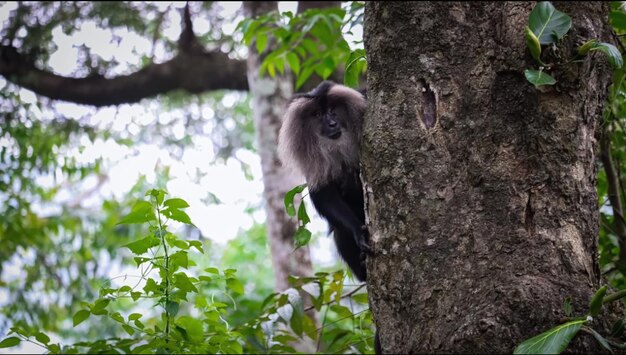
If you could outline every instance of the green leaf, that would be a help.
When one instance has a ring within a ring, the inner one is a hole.
[[[606,349],[611,353],[613,353],[613,351],[607,340],[601,335],[593,329],[589,327],[585,327],[585,329],[589,331],[600,344],[602,346]]]
[[[365,56],[365,51],[362,49],[357,49],[351,53],[347,60],[344,78],[344,85],[351,87],[358,87],[359,76],[366,61]]]
[[[160,245],[160,240],[154,236],[151,236],[135,241],[125,245],[125,247],[129,248],[132,253],[139,255],[146,253],[150,248]]]
[[[368,294],[366,293],[362,293],[352,296],[352,298],[353,300],[358,303],[364,304],[368,304]]]
[[[41,332],[37,332],[39,333],[35,334],[35,339],[41,343],[44,344],[48,344],[50,341],[50,337],[45,334]]]
[[[130,213],[121,219],[117,224],[132,224],[148,222],[156,219],[152,206],[149,202],[143,201],[138,201],[133,207]]]
[[[307,66],[303,68],[302,72],[298,77],[298,79],[296,83],[296,89],[299,89],[309,78],[312,74],[314,72],[315,68],[314,66]]]
[[[525,35],[527,47],[529,50],[533,58],[540,63],[542,63],[540,58],[541,52],[541,47],[538,39],[532,31],[527,25],[525,28]]]
[[[244,288],[242,284],[238,279],[234,278],[230,278],[226,280],[227,287],[237,294],[244,294]]]
[[[181,272],[180,272],[173,275],[174,279],[174,285],[181,290],[187,292],[193,292],[198,293],[197,289],[189,279],[189,278],[185,273]]]
[[[307,213],[305,205],[302,201],[298,209],[298,219],[301,223],[301,226],[303,226],[309,223],[310,221],[310,219]]]
[[[589,314],[593,317],[597,316],[597,315],[600,311],[602,307],[604,297],[606,294],[607,290],[607,286],[606,285],[602,287],[594,294],[594,295],[591,300],[589,306]]]
[[[619,51],[614,45],[607,43],[601,42],[603,43],[596,43],[591,47],[590,51],[598,50],[602,52],[607,55],[609,62],[613,69],[618,69],[622,68],[623,64],[623,59],[622,55]]]
[[[537,87],[544,85],[553,85],[557,82],[554,78],[542,71],[525,69],[524,73],[526,78],[529,82]]]
[[[124,323],[124,319],[119,312],[115,312],[115,313],[110,314],[110,318],[118,322],[123,323]]]
[[[302,184],[295,187],[289,191],[285,194],[284,202],[287,214],[292,217],[295,216],[296,212],[294,202],[295,195],[302,192],[307,185],[306,184]]]
[[[176,316],[178,313],[180,307],[179,303],[171,301],[168,301],[166,304],[166,309],[168,313],[172,316]]]
[[[194,225],[191,221],[189,216],[183,211],[176,209],[169,209],[165,211],[169,211],[168,217],[179,222],[190,225]]]
[[[299,248],[307,244],[310,240],[312,235],[310,231],[304,227],[299,227],[294,235],[294,241],[296,248]]]
[[[88,318],[91,314],[91,312],[87,310],[79,310],[73,317],[73,326],[75,327],[81,323]]]
[[[140,298],[142,293],[140,292],[131,292],[131,299],[132,297],[133,301],[137,301]]]
[[[189,340],[194,343],[200,343],[205,340],[203,327],[203,323],[201,321],[196,319],[189,316],[182,316],[176,320],[175,324],[185,330],[185,337]]]
[[[578,54],[582,56],[586,55],[589,51],[597,42],[597,40],[593,39],[586,42],[578,48]]]
[[[163,190],[155,189],[151,189],[146,192],[146,196],[148,196],[148,195],[156,198],[157,206],[160,206],[163,201],[165,194],[167,194],[167,192]]]
[[[199,252],[203,253],[203,249],[202,242],[197,240],[190,240],[192,241],[188,241],[189,246],[192,247],[196,248]]]
[[[10,337],[5,339],[0,342],[0,348],[14,347],[20,344],[21,340],[20,338],[16,337]]]
[[[625,13],[621,11],[612,11],[610,14],[610,22],[613,27],[618,30],[626,30],[626,13]]]
[[[135,332],[135,329],[130,326],[126,324],[123,324],[122,327],[128,334],[132,336]]]
[[[543,1],[538,3],[532,11],[529,17],[529,27],[539,40],[540,44],[547,44],[554,43],[568,32],[571,26],[571,17],[555,9],[551,2]]]
[[[133,313],[129,315],[128,318],[129,321],[140,319],[143,315],[139,313]]]
[[[143,289],[146,294],[150,293],[148,292],[153,292],[157,293],[159,292],[159,288],[155,280],[151,278],[149,278],[146,282],[146,284]]]
[[[262,33],[259,33],[256,38],[256,48],[258,53],[262,53],[265,49],[267,46],[268,39],[266,34]]]
[[[576,320],[558,326],[525,341],[518,345],[514,351],[514,354],[557,354],[563,352],[570,342],[580,329],[585,320]]]
[[[163,204],[163,205],[171,208],[177,209],[189,207],[189,205],[185,200],[178,198],[167,199]]]
[[[204,271],[210,273],[214,274],[219,275],[219,271],[218,269],[213,267],[209,267],[209,268],[204,269]]]
[[[178,267],[182,267],[187,269],[189,264],[188,253],[185,251],[178,251],[170,256],[170,268],[173,270],[177,269]]]
[[[300,71],[300,60],[296,53],[292,52],[288,52],[286,55],[286,58],[290,68],[297,75]]]

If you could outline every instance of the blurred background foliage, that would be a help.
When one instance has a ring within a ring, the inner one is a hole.
[[[129,336],[112,317],[91,317],[74,327],[72,319],[91,302],[101,298],[103,290],[127,284],[139,274],[132,254],[123,246],[145,235],[145,226],[117,224],[139,198],[153,188],[196,194],[198,190],[180,188],[182,177],[201,190],[200,204],[224,209],[228,195],[209,183],[217,172],[206,167],[238,168],[243,180],[257,183],[254,196],[236,203],[248,220],[223,220],[223,224],[239,224],[235,238],[217,243],[200,227],[178,224],[173,228],[182,239],[202,241],[204,254],[189,257],[201,268],[235,269],[245,292],[228,294],[208,281],[198,294],[224,305],[222,317],[231,328],[241,327],[247,352],[266,351],[261,340],[267,337],[267,329],[261,329],[261,321],[272,318],[270,324],[279,323],[271,313],[261,314],[281,298],[274,293],[271,263],[264,222],[254,130],[248,92],[221,90],[192,95],[181,90],[142,100],[136,104],[98,108],[51,100],[0,78],[0,283],[0,339],[5,338],[11,329],[22,328],[21,334],[45,334],[61,344]],[[185,3],[139,2],[39,2],[6,2],[0,5],[0,45],[14,47],[33,61],[38,68],[62,75],[76,77],[111,77],[130,74],[151,63],[164,62],[176,55]],[[231,58],[245,59],[248,47],[236,25],[243,20],[242,11],[232,4],[193,2],[189,4],[193,16],[195,36],[206,50],[228,53]],[[344,290],[336,287],[319,296],[327,302],[324,321],[332,324],[315,347],[350,352],[352,342],[360,351],[371,352],[371,315],[362,304],[348,313],[336,302],[330,302],[333,292]],[[309,50],[317,59],[306,64],[326,69],[302,69],[328,76],[351,54],[340,29],[347,24],[351,27],[362,23],[362,15],[355,17],[362,5],[345,17],[346,11],[338,9],[325,14],[310,12],[305,19],[317,16],[314,22],[288,15],[299,25],[313,23],[308,30],[322,31],[326,44],[339,43],[343,51],[335,50],[320,58],[324,47]],[[110,314],[140,312],[152,315],[146,324],[159,324],[162,315],[149,309],[153,305],[121,299],[107,306]],[[273,351],[293,351],[294,337],[279,338]],[[343,270],[336,258],[329,264],[316,266],[317,272]],[[125,174],[147,156],[151,157],[140,174]],[[333,274],[335,284],[345,281],[343,272]],[[314,320],[308,322],[308,332],[319,333]],[[25,351],[47,351],[43,348],[30,345]],[[179,162],[187,164],[183,172],[177,171]],[[330,276],[324,274],[308,281],[318,281]],[[334,31],[331,36],[325,29],[328,23]],[[322,231],[315,239],[328,239]],[[308,315],[322,319],[309,309]],[[185,311],[194,312],[192,303]]]
[[[100,290],[128,277],[137,269],[132,255],[122,247],[145,233],[141,226],[116,224],[150,188],[172,189],[172,181],[182,174],[202,189],[201,203],[208,206],[224,206],[224,194],[208,183],[211,174],[205,166],[237,166],[247,181],[259,181],[253,124],[247,92],[215,91],[191,95],[180,90],[132,104],[99,109],[53,101],[0,79],[0,306],[0,339],[14,326],[45,332],[64,344],[89,339],[103,339],[126,334],[111,318],[92,317],[73,328],[71,319],[85,304],[98,298]],[[125,75],[138,70],[150,63],[165,61],[174,57],[181,28],[183,3],[133,2],[39,2],[6,2],[0,5],[0,45],[12,45],[33,59],[37,67],[73,77]],[[245,59],[248,45],[261,36],[277,45],[266,55],[263,69],[272,75],[289,69],[298,75],[294,83],[299,87],[314,73],[325,79],[338,70],[344,70],[347,85],[356,86],[366,66],[363,48],[354,49],[343,36],[356,36],[355,44],[363,41],[351,31],[362,23],[362,2],[344,3],[341,9],[314,11],[296,17],[293,10],[256,19],[243,19],[241,10],[215,2],[190,3],[196,36],[205,49],[223,51],[233,58]],[[263,351],[263,328],[244,325],[276,318],[280,295],[275,294],[259,189],[256,194],[242,204],[248,219],[234,239],[217,244],[199,228],[192,225],[177,225],[177,233],[186,240],[201,240],[205,252],[193,259],[200,268],[235,269],[245,292],[226,296],[210,285],[199,293],[217,298],[229,305],[223,315],[230,326],[240,327],[249,352]],[[626,87],[623,69],[617,71],[608,96],[601,128],[602,149],[598,161],[598,194],[600,219],[599,264],[613,287],[626,289],[626,223],[622,207],[626,198]],[[324,349],[340,352],[352,351],[371,352],[371,317],[361,291],[342,300],[344,276],[340,262],[316,267],[318,284],[328,287],[319,298],[312,329],[322,335]],[[625,53],[626,11],[622,2],[613,2],[609,17],[620,52]],[[118,176],[125,166],[118,162],[147,154],[155,158],[141,175]],[[289,352],[294,338],[285,335],[272,352]],[[115,310],[127,313],[138,307],[134,302],[115,302]],[[191,162],[191,169],[172,177],[175,162]],[[295,285],[305,286],[307,280],[294,280]],[[348,292],[359,289],[345,283]],[[257,43],[257,49],[263,51],[267,45]],[[322,231],[315,240],[327,238]]]

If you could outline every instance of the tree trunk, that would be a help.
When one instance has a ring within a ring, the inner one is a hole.
[[[575,314],[582,315],[601,279],[595,258],[598,227],[595,157],[597,128],[610,75],[605,57],[596,55],[581,63],[562,66],[551,72],[559,82],[555,86],[536,89],[524,79],[524,68],[537,68],[525,46],[524,29],[534,3],[483,3],[367,2],[365,10],[365,45],[368,57],[368,88],[369,108],[364,127],[363,163],[371,238],[375,255],[368,259],[370,300],[385,352],[398,353],[434,352],[512,352],[517,344],[558,324],[563,317],[563,299],[571,296]],[[582,39],[608,40],[608,3],[569,3],[559,3],[554,6],[572,17],[573,27],[563,41],[568,58]],[[572,350],[581,352],[596,346],[588,335],[579,334]]]
[[[288,288],[288,275],[303,276],[312,276],[312,269],[309,248],[305,246],[294,251],[293,237],[297,227],[295,219],[288,216],[285,211],[284,202],[285,193],[302,182],[281,165],[277,153],[277,139],[281,124],[283,114],[287,101],[291,97],[293,89],[291,79],[288,75],[282,76],[278,75],[274,78],[267,76],[259,78],[259,71],[262,61],[253,42],[249,48],[248,65],[248,80],[252,101],[252,105],[257,137],[258,150],[261,160],[263,174],[265,209],[267,217],[266,221],[275,279],[275,288],[278,292]],[[244,9],[247,17],[251,17],[266,13],[277,9],[277,2],[244,2]]]

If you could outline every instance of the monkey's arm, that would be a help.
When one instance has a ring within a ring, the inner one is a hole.
[[[340,226],[350,231],[353,235],[357,244],[362,252],[371,252],[368,244],[366,230],[364,224],[357,216],[343,199],[337,187],[333,184],[329,184],[314,191],[310,191],[310,195],[313,203],[319,214],[326,218],[332,226]]]

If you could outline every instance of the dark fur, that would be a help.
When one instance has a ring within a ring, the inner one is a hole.
[[[296,168],[306,177],[312,202],[320,215],[327,219],[333,231],[335,243],[340,254],[358,280],[365,281],[367,277],[365,265],[365,253],[369,251],[367,231],[365,227],[364,200],[360,177],[359,154],[362,132],[363,117],[366,107],[366,90],[360,92],[331,82],[326,81],[307,94],[297,94],[290,101],[279,136],[279,150],[282,162]],[[341,136],[337,139],[326,138],[323,133],[324,117],[328,117],[328,110],[332,108],[341,128]],[[374,345],[377,355],[382,353],[378,328],[375,335]]]
[[[306,178],[311,198],[317,212],[328,221],[333,231],[335,243],[340,254],[358,280],[366,281],[366,269],[364,263],[364,252],[368,251],[367,241],[368,237],[365,225],[364,204],[362,186],[359,174],[359,153],[362,131],[362,126],[366,103],[364,94],[341,85],[325,81],[309,93],[295,95],[291,100],[283,122],[279,139],[279,148],[284,164],[295,166]],[[341,136],[335,139],[329,138],[322,133],[328,117],[332,117],[341,127]]]

